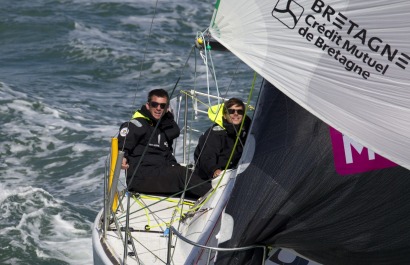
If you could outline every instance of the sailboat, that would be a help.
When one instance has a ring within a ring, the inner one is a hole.
[[[119,206],[111,212],[113,196],[109,196],[108,205],[97,217],[93,232],[94,264],[410,264],[410,78],[408,67],[410,56],[410,2],[402,0],[383,1],[311,0],[217,0],[208,32],[210,36],[256,72],[264,79],[255,108],[252,125],[241,160],[236,169],[226,171],[224,176],[214,180],[211,192],[197,201],[175,201],[162,197],[131,196],[125,192],[119,196]],[[140,211],[134,219],[127,208],[139,207]],[[145,229],[147,220],[157,223]]]

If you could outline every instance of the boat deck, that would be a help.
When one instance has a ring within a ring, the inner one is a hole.
[[[168,236],[168,232],[167,225],[172,224],[177,225],[181,218],[181,213],[187,213],[188,209],[194,205],[193,201],[187,200],[181,205],[179,198],[169,198],[156,196],[136,194],[132,194],[130,198],[130,206],[129,229],[131,231],[127,249],[127,264],[166,264],[167,260]],[[106,234],[105,245],[117,260],[123,261],[126,220],[126,204],[127,197],[124,198],[117,213],[117,222],[112,222]],[[173,256],[171,264],[183,264],[186,257],[181,252],[181,248],[177,248]],[[173,237],[173,246],[178,238]],[[121,233],[117,232],[120,228]]]

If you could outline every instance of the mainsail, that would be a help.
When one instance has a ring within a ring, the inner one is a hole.
[[[262,244],[293,249],[309,258],[324,264],[410,264],[410,256],[410,149],[410,79],[408,64],[410,53],[410,2],[399,0],[387,1],[297,0],[272,1],[264,0],[221,0],[216,2],[216,9],[209,29],[213,37],[268,81],[262,89],[245,151],[254,155],[241,166],[243,172],[238,175],[221,224],[221,231],[233,231],[231,236],[220,239],[219,247],[234,247]],[[246,253],[219,253],[215,264],[258,264],[259,254],[251,251]]]

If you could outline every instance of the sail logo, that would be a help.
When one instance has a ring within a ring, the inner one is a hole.
[[[372,25],[372,19],[364,23],[360,23],[355,19],[354,15],[349,16],[349,11],[338,12],[336,8],[326,3],[325,0],[315,0],[304,19],[306,25],[298,30],[299,34],[338,62],[348,71],[357,74],[366,80],[370,78],[372,73],[379,75],[389,74],[388,70],[391,63],[404,71],[410,62],[410,55],[402,51],[405,43],[394,36],[389,36],[387,32],[378,31],[378,33],[374,33],[374,30],[368,30]]]
[[[396,164],[379,155],[375,153],[371,150],[358,143],[352,139],[332,128],[330,128],[330,134],[332,142],[333,151],[335,167],[337,173],[341,175],[347,175],[366,172],[374,170],[397,166]]]
[[[304,11],[304,8],[293,0],[279,0],[276,5],[272,12],[272,16],[277,19],[283,24],[288,27],[288,28],[293,29],[295,28],[302,15]]]
[[[374,53],[383,57],[387,57],[387,61],[393,62],[404,71],[410,60],[410,56],[405,53],[401,52],[386,41],[378,36],[372,36],[366,28],[363,28],[357,23],[342,13],[335,10],[332,6],[328,5],[322,0],[315,0],[312,6],[311,10],[317,14],[319,14],[339,30],[346,32],[354,40],[358,40],[362,46],[366,46]],[[346,50],[356,56],[364,53],[355,45],[351,44],[347,39],[344,44],[343,48],[351,46]],[[340,36],[333,38],[327,38],[340,47],[341,38]],[[371,58],[369,54],[367,60],[371,65]],[[366,62],[366,57],[362,56],[357,59],[363,58],[363,62]]]

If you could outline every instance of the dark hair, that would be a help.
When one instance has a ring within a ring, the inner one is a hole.
[[[231,107],[235,105],[237,105],[241,106],[244,111],[245,109],[245,105],[242,100],[241,100],[237,98],[230,98],[229,100],[224,103],[223,114],[227,114],[228,111],[227,110]]]
[[[169,103],[169,96],[167,92],[163,89],[153,89],[155,90],[151,90],[148,95],[148,102],[151,102],[152,97],[155,96],[159,97],[163,97],[167,98],[167,102]]]

